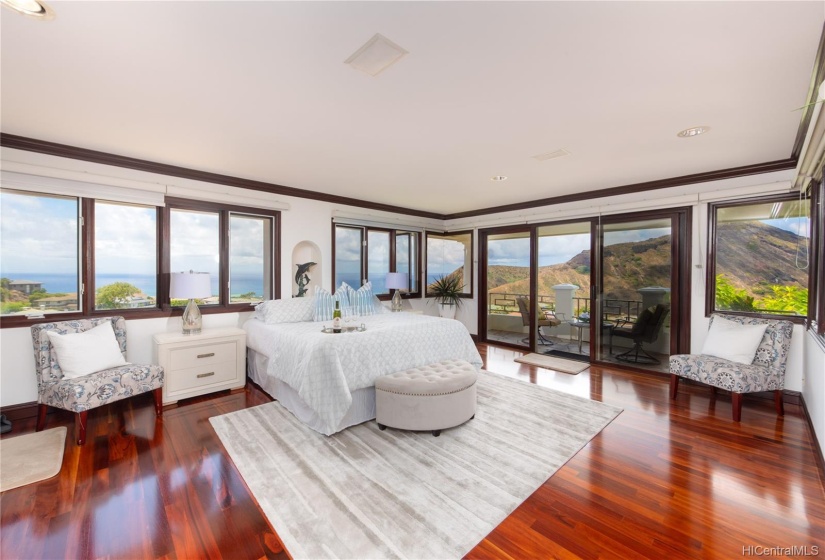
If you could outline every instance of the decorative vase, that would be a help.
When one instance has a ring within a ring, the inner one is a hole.
[[[443,318],[454,319],[456,315],[456,305],[451,303],[443,304],[445,303],[439,303],[439,315]]]

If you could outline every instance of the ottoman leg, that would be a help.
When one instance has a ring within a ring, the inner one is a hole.
[[[386,430],[386,426],[382,424],[378,423],[378,426],[381,431],[382,431]]]
[[[440,436],[441,430],[433,430],[432,433],[434,437],[436,437]]]

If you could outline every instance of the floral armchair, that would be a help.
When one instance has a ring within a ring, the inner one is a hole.
[[[670,388],[671,398],[676,398],[680,377],[710,385],[715,389],[720,388],[731,391],[733,420],[739,423],[741,416],[742,394],[766,391],[774,391],[775,407],[778,415],[784,415],[783,394],[786,364],[793,328],[791,321],[739,316],[724,315],[725,319],[745,325],[768,324],[752,363],[748,365],[709,355],[693,354],[674,355],[670,357]],[[721,315],[715,314],[711,316],[711,323]]]
[[[164,381],[164,372],[162,366],[129,364],[73,378],[64,377],[46,331],[64,334],[84,332],[108,321],[112,323],[113,329],[122,354],[126,358],[126,338],[125,319],[120,316],[37,324],[31,327],[38,387],[38,410],[36,431],[44,429],[48,405],[76,413],[77,444],[82,446],[85,442],[88,410],[152,390],[157,416],[162,416],[162,389]]]

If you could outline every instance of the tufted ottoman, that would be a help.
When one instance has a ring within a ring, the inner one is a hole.
[[[375,383],[376,395],[376,420],[381,431],[388,427],[410,430],[432,431],[434,436],[439,436],[442,429],[457,426],[473,418],[476,410],[476,383],[478,375],[474,366],[463,360],[448,360],[395,373],[378,378]]]

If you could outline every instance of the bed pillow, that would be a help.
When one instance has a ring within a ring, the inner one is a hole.
[[[375,297],[373,293],[371,282],[368,281],[357,290],[355,292],[355,301],[354,305],[355,311],[359,316],[364,316],[373,315],[381,312],[380,309],[376,309],[375,301],[379,301]]]
[[[315,298],[313,321],[325,321],[332,320],[333,312],[335,308],[335,302],[338,301],[343,315],[346,309],[350,308],[349,300],[345,291],[337,290],[334,296],[327,290],[317,285],[315,291]]]
[[[314,297],[295,298],[264,301],[255,307],[255,317],[268,324],[276,324],[312,321],[314,316]]]
[[[717,316],[713,318],[708,334],[702,349],[701,354],[709,355],[748,365],[752,363],[767,326],[766,324],[747,325],[725,319]]]
[[[128,364],[122,354],[111,323],[108,321],[81,333],[62,334],[50,331],[46,331],[61,370],[65,378],[76,378],[92,373]]]
[[[346,295],[347,306],[344,310],[344,316],[350,316],[357,315],[356,302],[356,290],[345,282],[342,282],[340,287],[336,290],[336,294],[341,293]]]

